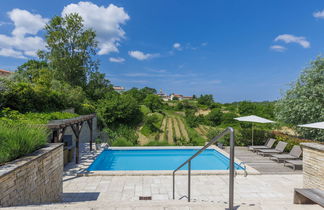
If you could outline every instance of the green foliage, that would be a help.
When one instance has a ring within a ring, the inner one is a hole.
[[[221,124],[222,122],[222,120],[223,114],[219,108],[215,108],[211,110],[211,112],[207,115],[206,116],[206,120],[207,120],[209,125],[213,126],[217,126]]]
[[[144,100],[144,104],[153,112],[155,112],[161,109],[163,105],[161,100],[159,96],[158,95],[150,94],[149,95],[148,94]]]
[[[158,132],[159,130],[159,128],[155,125],[159,122],[159,118],[155,115],[148,115],[150,116],[146,116],[145,119],[145,126],[143,127],[147,127],[150,132],[151,133]]]
[[[286,152],[289,152],[292,148],[295,145],[299,145],[300,143],[307,142],[313,142],[315,141],[304,139],[302,139],[295,137],[280,133],[281,132],[273,132],[274,138],[278,140],[279,141],[283,141],[288,143],[286,148],[285,149]]]
[[[25,82],[14,82],[3,78],[0,82],[0,87],[3,91],[0,91],[0,99],[1,97],[0,109],[3,108],[8,107],[12,109],[17,110],[20,112],[49,112],[61,110],[68,108],[75,108],[78,110],[80,106],[85,99],[85,95],[80,87],[71,87],[70,85],[55,80],[51,80],[46,82],[35,83]]]
[[[112,145],[118,145],[126,142],[128,144],[126,145],[119,145],[122,146],[126,146],[130,144],[132,145],[136,145],[137,144],[138,136],[134,128],[125,125],[121,125],[112,129],[110,128],[105,128],[103,131],[107,133],[110,142],[112,142]]]
[[[154,140],[151,141],[144,146],[172,146],[166,141],[162,141],[162,142]]]
[[[47,50],[39,52],[40,58],[46,60],[55,73],[55,78],[58,80],[62,80],[69,83],[70,85],[75,86],[86,87],[87,77],[91,72],[95,72],[98,67],[98,62],[93,59],[96,54],[97,43],[95,39],[96,35],[92,29],[85,29],[83,23],[82,17],[75,13],[74,14],[70,14],[64,17],[57,16],[53,17],[45,27],[46,33],[45,37]]]
[[[186,122],[187,123],[189,127],[193,128],[198,126],[199,122],[198,118],[195,115],[195,111],[191,110],[186,110],[185,114],[185,118]]]
[[[143,119],[143,115],[138,104],[134,98],[129,95],[111,94],[100,100],[99,99],[96,112],[102,126],[105,127],[115,127],[121,125],[121,124],[131,126],[135,126],[139,124]]]
[[[126,139],[127,138],[121,137],[119,138],[117,138],[114,142],[113,140],[112,146],[122,146],[120,147],[125,146],[134,146],[134,144]]]
[[[209,106],[208,107],[213,105],[214,102],[213,97],[210,93],[209,96],[207,93],[206,95],[202,95],[197,99],[198,103],[198,104],[203,105]]]
[[[315,122],[319,122],[324,121],[324,58],[319,57],[314,61],[304,70],[296,82],[292,84],[290,88],[276,104],[276,115],[277,119],[282,121],[286,123],[295,125]],[[305,137],[308,138],[324,141],[324,130],[317,129],[297,128],[300,134]]]
[[[1,111],[0,112],[0,121],[11,123],[17,122],[25,124],[46,124],[50,121],[52,120],[67,119],[76,117],[80,115],[78,115],[74,113],[62,112],[42,113],[35,113],[31,112],[23,114],[15,110],[11,110],[7,108],[6,108]]]
[[[10,161],[30,153],[44,146],[47,142],[48,132],[46,128],[42,126],[33,126],[20,123],[9,123],[8,121],[4,121],[0,120],[0,164]]]
[[[113,91],[112,84],[111,86],[110,81],[105,78],[105,74],[103,74],[99,72],[91,72],[90,74],[89,81],[86,86],[85,92],[86,92],[88,100],[97,101],[104,98],[107,93]]]
[[[227,126],[236,127],[239,125],[239,121],[235,120],[234,118],[238,117],[237,116],[235,113],[229,112],[227,113],[223,113],[222,116],[221,122],[223,126],[224,127],[229,127]]]
[[[140,109],[143,114],[146,115],[152,112],[150,110],[147,106],[144,105],[140,105]]]
[[[17,72],[18,73],[14,74],[16,80],[21,81],[36,82],[42,75],[42,70],[45,70],[44,74],[45,72],[48,76],[53,77],[52,72],[47,71],[46,70],[48,70],[48,64],[44,61],[30,60],[28,61],[17,68]]]

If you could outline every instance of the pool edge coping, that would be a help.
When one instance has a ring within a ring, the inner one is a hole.
[[[133,171],[89,171],[85,170],[77,173],[77,176],[132,176],[145,175],[147,176],[172,175],[173,170],[155,170]],[[201,146],[137,146],[133,147],[109,147],[109,149],[122,150],[128,150],[132,149],[132,150],[155,149],[201,149]],[[193,175],[225,175],[229,174],[229,170],[192,170],[191,173]],[[252,167],[245,163],[247,174],[250,175],[260,175],[261,173]],[[214,145],[212,145],[208,148],[212,148],[226,157],[229,158],[229,154],[225,151]],[[186,175],[188,174],[187,170],[180,170],[182,171],[177,171],[176,175]],[[245,175],[244,170],[235,170],[237,175]],[[234,160],[237,165],[244,161],[242,161],[235,157]],[[96,154],[96,158],[97,157],[103,150]],[[86,167],[88,167],[92,164],[90,164]]]

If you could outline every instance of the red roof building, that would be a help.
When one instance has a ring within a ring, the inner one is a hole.
[[[6,70],[0,69],[0,77],[3,76],[9,76],[12,72]]]

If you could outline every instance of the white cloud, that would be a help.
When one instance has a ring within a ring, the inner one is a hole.
[[[296,43],[300,45],[304,48],[309,48],[310,46],[310,42],[305,39],[307,38],[303,37],[298,37],[293,35],[287,34],[283,34],[278,36],[275,38],[275,41],[282,41],[286,43]]]
[[[132,57],[138,60],[145,60],[159,56],[159,54],[156,54],[144,53],[140,51],[136,51],[138,50],[134,51],[129,51],[128,54]]]
[[[26,10],[16,9],[11,10],[13,11],[8,12],[8,15],[10,19],[14,22],[15,27],[12,33],[15,36],[23,36],[27,34],[29,34],[36,35],[44,26],[48,21],[48,19],[44,18],[42,18],[42,16],[38,14],[33,14]]]
[[[126,60],[124,58],[118,57],[110,57],[109,60],[111,62],[120,63],[122,63]]]
[[[320,11],[318,11],[313,13],[313,15],[315,18],[324,19],[324,10]]]
[[[181,50],[181,44],[179,43],[174,43],[173,45],[173,49],[174,48],[178,50]]]
[[[26,58],[26,56],[36,56],[36,52],[39,50],[45,49],[45,44],[42,38],[36,35],[44,26],[49,19],[43,18],[37,14],[33,14],[25,10],[18,9],[14,9],[7,14],[13,23],[15,27],[12,32],[12,36],[0,34],[0,55],[3,56],[19,58]]]
[[[280,45],[273,45],[269,47],[271,48],[270,49],[274,51],[281,52],[285,51],[286,49],[286,48]]]
[[[121,27],[121,25],[126,23],[126,21],[130,19],[129,15],[124,11],[124,8],[115,6],[114,4],[110,4],[110,5],[106,7],[97,5],[90,2],[80,2],[77,4],[70,4],[64,7],[62,12],[62,16],[72,13],[77,13],[83,18],[85,26],[92,29],[96,31],[97,37],[99,50],[98,54],[100,55],[107,54],[113,52],[118,52],[118,47],[120,42],[125,36],[125,31]]]
[[[0,56],[11,57],[17,58],[26,59],[26,58],[21,51],[16,51],[10,48],[1,48],[0,51]]]

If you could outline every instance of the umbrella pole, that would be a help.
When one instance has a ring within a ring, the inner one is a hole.
[[[253,125],[253,121],[252,123],[252,146],[254,146],[254,136]]]

